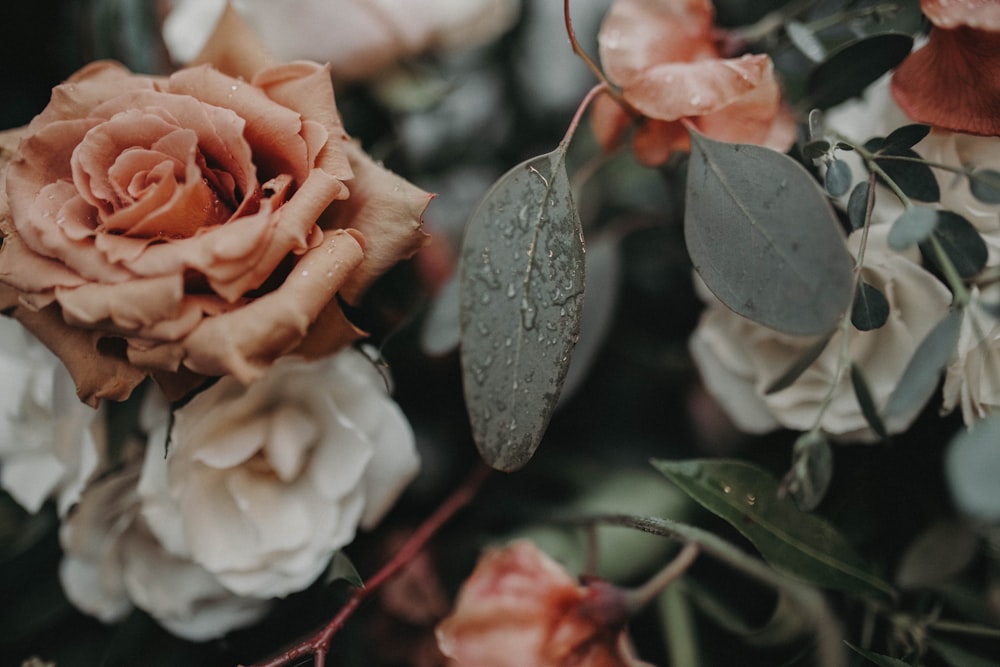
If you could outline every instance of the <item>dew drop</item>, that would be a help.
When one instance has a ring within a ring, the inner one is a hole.
[[[731,493],[732,489],[728,484],[723,484],[722,489],[725,494],[727,494]]]
[[[755,505],[757,499],[755,495],[751,493],[747,493],[746,496],[746,501],[748,505],[753,506]]]

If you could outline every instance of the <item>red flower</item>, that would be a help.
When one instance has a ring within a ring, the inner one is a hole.
[[[604,20],[599,35],[601,61],[611,82],[621,87],[623,98],[644,117],[633,136],[633,149],[639,161],[651,166],[663,163],[673,151],[689,149],[689,135],[680,120],[687,119],[701,132],[719,140],[759,144],[785,151],[795,139],[795,124],[783,103],[770,56],[748,55],[724,60],[715,42],[712,6],[708,0],[617,0]],[[591,120],[600,143],[607,149],[617,144],[632,120],[615,101],[606,96],[595,101]]]
[[[895,101],[913,120],[950,130],[981,135],[1000,135],[1000,0],[921,0],[921,9],[934,25],[926,45],[913,53],[902,63],[893,75],[891,89]]]
[[[505,548],[487,552],[461,590],[454,612],[437,627],[439,649],[452,660],[449,664],[458,667],[652,667],[629,655],[627,635],[621,630],[625,615],[621,591],[603,582],[581,586],[555,562],[527,541],[519,541]]]

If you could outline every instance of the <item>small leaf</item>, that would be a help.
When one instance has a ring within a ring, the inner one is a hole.
[[[962,310],[955,310],[948,313],[927,335],[919,345],[907,365],[897,386],[888,399],[884,412],[886,417],[908,416],[920,410],[932,396],[937,387],[940,377],[946,366],[957,343],[962,321]]]
[[[556,406],[579,330],[582,315],[585,263],[581,224],[573,201],[565,168],[565,145],[554,151],[528,160],[510,170],[493,185],[472,216],[467,227],[460,262],[461,361],[464,391],[475,443],[487,464],[507,472],[522,467],[534,455]]]
[[[728,522],[748,539],[772,565],[817,585],[862,595],[894,596],[893,588],[872,572],[867,562],[857,554],[853,547],[834,527],[818,516],[801,511],[790,498],[779,498],[778,483],[769,473],[744,461],[732,460],[706,460],[672,461],[654,460],[653,464],[677,486],[704,507]]]
[[[830,150],[831,146],[829,142],[825,140],[817,140],[807,143],[802,150],[803,154],[806,158],[813,159],[819,158],[825,155]]]
[[[825,130],[825,119],[822,111],[814,108],[809,111],[808,118],[808,138],[810,142],[818,141],[824,136]]]
[[[811,431],[802,434],[795,442],[791,467],[784,477],[779,488],[779,493],[791,495],[799,508],[805,511],[811,511],[818,507],[827,491],[833,474],[833,455],[829,442],[819,431]]]
[[[911,148],[918,143],[928,135],[931,129],[929,125],[921,124],[908,124],[900,127],[894,130],[886,137],[885,144],[887,147],[900,148]]]
[[[848,151],[853,151],[856,149],[853,145],[843,142],[837,142],[836,147],[841,150]]]
[[[812,364],[824,351],[833,335],[834,331],[832,329],[828,334],[820,339],[809,348],[797,359],[770,385],[765,389],[765,394],[769,395],[780,391],[792,385]]]
[[[860,281],[857,292],[852,308],[851,320],[854,327],[860,331],[868,331],[882,327],[888,319],[890,307],[887,299],[879,289],[864,281]]]
[[[342,579],[355,588],[364,588],[364,582],[350,558],[339,549],[334,555],[327,569],[323,580],[325,584],[329,584]]]
[[[861,369],[857,364],[851,363],[851,376],[852,386],[863,415],[871,428],[882,439],[888,439],[888,432],[879,413],[870,389]]]
[[[928,207],[920,206],[914,206],[907,209],[897,218],[889,232],[887,239],[888,245],[895,250],[903,250],[926,239],[934,232],[938,221],[938,212]]]
[[[835,326],[851,299],[853,262],[847,250],[838,220],[816,182],[802,166],[783,154],[758,146],[722,143],[692,132],[692,148],[688,171],[685,237],[691,261],[710,290],[730,309],[763,325],[794,335],[824,334]]]
[[[851,650],[864,657],[870,662],[881,667],[911,667],[910,664],[899,659],[887,656],[863,649],[845,641],[845,643]]]
[[[990,169],[980,169],[973,172],[969,177],[969,185],[971,193],[981,202],[993,204],[1000,203],[1000,172]]]
[[[979,273],[985,266],[988,256],[988,249],[984,240],[976,228],[964,217],[951,211],[938,211],[938,222],[933,234],[961,277],[970,278]],[[920,245],[922,250],[940,270],[941,266],[936,255],[929,243],[925,242]]]
[[[847,209],[848,217],[853,229],[859,229],[863,227],[868,214],[868,203],[870,188],[868,181],[860,181],[853,189],[849,198]]]
[[[1000,486],[996,483],[1000,475],[1000,433],[1000,415],[990,417],[976,424],[974,428],[960,432],[948,446],[945,458],[945,477],[956,505],[965,515],[987,522],[996,522],[1000,517]]]
[[[833,197],[839,197],[847,193],[850,188],[852,180],[852,174],[851,169],[846,161],[837,159],[831,162],[827,169],[825,180],[826,189]]]
[[[900,160],[886,159],[882,157],[876,156],[875,161],[909,198],[925,202],[936,202],[940,200],[940,189],[933,171],[926,163]],[[893,147],[886,144],[881,150],[879,155],[899,156],[918,160],[922,160],[921,156],[910,148]]]
[[[900,63],[912,50],[913,40],[910,36],[898,33],[884,33],[860,39],[849,43],[829,54],[826,60],[810,73],[807,88],[811,106],[825,109],[858,95],[874,81]]]

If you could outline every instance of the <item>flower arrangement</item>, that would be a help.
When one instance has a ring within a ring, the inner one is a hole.
[[[1000,101],[992,75],[1000,48],[1000,1],[663,0],[289,3],[95,0],[57,4],[67,26],[59,75],[0,132],[0,367],[7,382],[0,408],[0,657],[12,665],[354,665],[600,667],[751,665],[992,665],[1000,653]],[[55,31],[37,20],[23,30]],[[13,80],[11,100],[28,88]]]

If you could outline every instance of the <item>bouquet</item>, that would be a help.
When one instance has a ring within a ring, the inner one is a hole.
[[[60,56],[69,71],[47,85],[37,105],[0,134],[0,359],[8,385],[0,399],[0,656],[13,665],[354,665],[602,667],[749,665],[993,665],[1000,652],[1000,91],[1000,1],[664,0],[288,3],[100,0],[62,8],[72,27]]]

